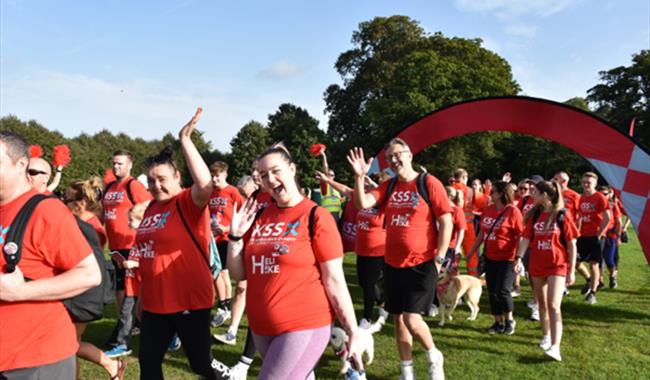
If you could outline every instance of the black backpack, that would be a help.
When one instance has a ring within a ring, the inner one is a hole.
[[[131,190],[131,183],[137,179],[133,178],[130,178],[127,183],[126,186],[126,190],[127,196],[132,205],[136,204],[133,197]],[[105,186],[104,193],[107,193],[111,187],[117,184],[117,180],[114,180]]]
[[[93,226],[76,218],[78,226],[92,249],[99,266],[102,278],[101,284],[69,299],[62,301],[76,322],[89,322],[102,318],[104,306],[112,302],[113,296],[111,289],[111,280],[108,274],[102,248],[100,247],[99,240]],[[22,243],[28,222],[36,207],[41,201],[51,197],[41,194],[36,194],[25,203],[12,222],[3,251],[6,263],[7,274],[13,272],[20,261],[22,256]],[[26,282],[32,280],[25,277]]]

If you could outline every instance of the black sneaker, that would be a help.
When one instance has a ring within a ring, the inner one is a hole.
[[[490,334],[503,333],[505,328],[504,325],[499,322],[495,322],[488,330],[489,335]]]
[[[609,287],[612,289],[616,289],[618,286],[617,281],[617,277],[613,276],[610,276],[609,281]]]
[[[516,321],[514,320],[507,320],[505,324],[505,327],[503,333],[507,335],[513,335],[515,332]]]
[[[605,289],[605,286],[602,281],[600,282],[599,283],[597,287],[597,291],[599,291],[603,289],[604,287]]]
[[[583,295],[587,294],[590,290],[591,286],[591,280],[589,279],[582,288],[581,290],[581,294]]]

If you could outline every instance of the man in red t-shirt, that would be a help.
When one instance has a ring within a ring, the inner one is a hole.
[[[219,302],[217,312],[212,322],[213,327],[221,326],[226,321],[231,318],[232,300],[232,288],[229,274],[227,268],[227,259],[228,235],[230,228],[230,224],[235,203],[242,206],[244,200],[237,188],[227,183],[228,169],[228,165],[224,162],[218,161],[209,166],[212,180],[213,190],[209,202],[210,217],[212,230],[215,240],[223,269],[215,281]]]
[[[112,162],[112,172],[116,179],[106,185],[102,201],[104,221],[110,250],[119,252],[123,257],[127,258],[135,240],[135,230],[129,228],[128,217],[128,211],[137,204],[148,203],[152,198],[146,188],[130,174],[132,168],[133,156],[128,150],[118,150],[113,153]],[[115,280],[118,311],[124,296],[124,269],[113,260],[113,264],[115,268]]]
[[[468,178],[468,174],[466,170],[462,168],[457,168],[453,174],[454,182],[451,186],[457,190],[462,191],[464,200],[463,211],[465,216],[467,227],[464,238],[461,245],[467,262],[467,270],[469,275],[478,276],[478,255],[475,254],[469,255],[471,248],[473,245],[476,238],[474,224],[474,211],[476,204],[476,200],[473,189],[467,186]]]
[[[600,266],[607,228],[611,219],[611,214],[608,202],[604,195],[596,190],[596,186],[598,181],[598,176],[592,172],[587,172],[583,175],[582,184],[584,191],[579,200],[578,219],[578,224],[580,235],[577,241],[577,248],[578,252],[577,259],[577,268],[581,275],[585,278],[587,282],[583,288],[581,293],[586,294],[585,300],[590,304],[596,304],[596,299],[595,294],[601,281]],[[581,263],[588,260],[591,271],[591,276],[586,268]]]
[[[554,175],[553,180],[559,184],[562,190],[562,194],[564,202],[565,207],[571,215],[573,220],[575,221],[578,212],[580,195],[575,191],[569,188],[568,186],[570,179],[567,173],[562,170]]]
[[[431,206],[424,202],[417,185],[420,174],[413,169],[412,164],[413,155],[405,141],[395,138],[388,143],[385,152],[388,163],[397,176],[396,180],[386,181],[368,193],[364,192],[364,178],[373,159],[366,162],[361,148],[356,148],[350,151],[348,159],[355,173],[354,201],[358,209],[364,209],[376,206],[385,212],[386,232],[384,287],[385,287],[385,309],[394,316],[397,343],[400,360],[402,379],[414,379],[412,356],[412,341],[414,337],[422,344],[427,352],[430,376],[436,379],[444,378],[442,353],[435,348],[431,333],[421,314],[427,312],[433,301],[438,271],[445,258],[452,231],[451,207],[442,183],[437,178],[426,174],[426,186]],[[388,188],[391,183],[395,186],[388,195]],[[439,225],[436,231],[436,221]]]
[[[22,252],[21,259],[12,273],[7,273],[5,256],[0,254],[0,378],[25,378],[70,379],[75,377],[75,356],[78,346],[75,329],[68,313],[60,300],[72,297],[101,283],[101,274],[91,248],[83,236],[73,216],[64,204],[55,199],[45,199],[38,204],[27,225],[21,246]],[[37,193],[28,180],[29,146],[21,136],[7,131],[0,131],[0,251],[4,251],[6,237],[16,216],[25,203]]]

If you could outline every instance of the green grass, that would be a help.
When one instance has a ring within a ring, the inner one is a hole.
[[[580,277],[563,303],[564,335],[562,346],[563,363],[553,362],[546,358],[537,344],[541,336],[540,323],[527,320],[529,313],[526,303],[530,297],[530,289],[526,285],[521,297],[515,299],[515,318],[518,322],[516,334],[512,336],[497,335],[492,337],[485,332],[492,322],[486,292],[482,294],[480,314],[475,322],[465,321],[470,312],[466,306],[457,307],[453,320],[441,328],[437,326],[438,318],[427,318],[436,345],[445,354],[445,371],[448,379],[646,379],[650,378],[650,271],[636,236],[630,235],[630,243],[622,245],[619,281],[619,288],[615,290],[606,289],[598,293],[598,304],[588,306],[580,295],[580,288],[584,282]],[[399,375],[399,361],[393,338],[393,326],[389,323],[375,337],[375,361],[367,369],[368,379],[396,379]],[[187,360],[182,352],[166,354],[164,369],[166,379],[191,379],[196,377],[189,368]],[[107,339],[115,323],[115,312],[111,307],[106,318],[89,326],[84,339],[99,345]],[[213,345],[213,354],[219,360],[230,365],[235,364],[243,348],[246,326],[245,318],[240,327],[237,346]],[[341,364],[328,347],[315,372],[319,379],[343,378],[337,374]],[[348,255],[345,260],[345,269],[353,299],[361,301],[361,291],[357,284],[353,256]],[[81,378],[86,379],[108,378],[101,368],[81,360]],[[426,360],[422,348],[415,344],[414,357],[417,378],[426,378]],[[127,379],[139,379],[137,356],[138,340],[136,336],[133,340],[134,354],[128,358]],[[255,378],[259,370],[260,359],[256,358],[248,378]],[[355,305],[358,316],[361,311],[361,305],[358,301]],[[224,332],[223,327],[212,332]]]

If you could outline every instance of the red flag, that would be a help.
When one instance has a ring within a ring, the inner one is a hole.
[[[30,157],[31,158],[39,158],[43,155],[43,151],[41,146],[39,145],[30,145],[29,149]]]
[[[633,118],[630,125],[629,132],[629,136],[632,137],[633,137],[634,132],[635,118],[634,116]]]
[[[59,167],[65,167],[71,160],[70,149],[66,144],[54,146],[53,151],[53,165],[58,168]]]
[[[312,155],[316,157],[318,156],[325,151],[326,147],[324,144],[314,144],[310,147],[310,151]]]

